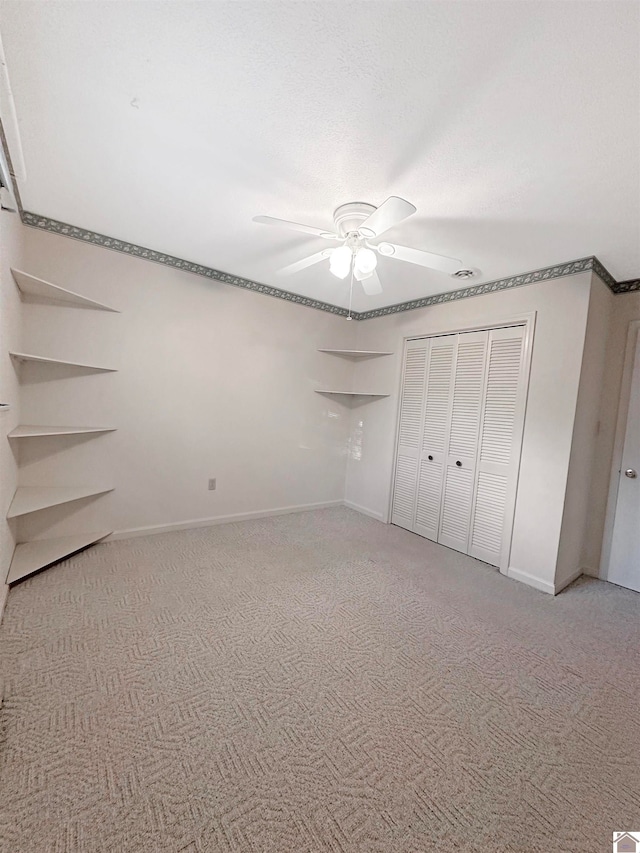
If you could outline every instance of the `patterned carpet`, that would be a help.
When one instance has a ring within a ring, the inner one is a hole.
[[[0,749],[0,850],[7,853],[203,851],[254,853],[404,853],[477,851],[481,853],[592,853],[611,850],[611,832],[640,826],[640,595],[594,580],[581,580],[555,599],[504,578],[488,566],[345,509],[332,509],[99,545],[13,588],[0,634],[0,664],[7,680]]]

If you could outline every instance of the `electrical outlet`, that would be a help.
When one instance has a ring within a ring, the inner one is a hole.
[[[208,482],[208,489],[211,490],[215,490],[216,488],[216,478],[210,478]]]

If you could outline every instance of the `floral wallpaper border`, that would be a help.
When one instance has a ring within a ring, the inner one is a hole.
[[[346,317],[348,313],[347,309],[309,298],[224,272],[167,254],[71,225],[23,210],[21,216],[23,224],[53,233],[109,249],[205,277],[229,285],[243,288],[298,304]]]
[[[350,316],[347,309],[237,276],[167,254],[139,246],[27,211],[21,209],[20,216],[25,225],[78,240],[195,274],[229,285],[243,288],[307,307],[345,317]],[[626,293],[640,290],[640,278],[617,282],[595,256],[588,257],[501,279],[469,286],[452,291],[362,312],[351,312],[351,317],[356,320],[366,320],[452,301],[476,296],[593,270],[614,293]]]

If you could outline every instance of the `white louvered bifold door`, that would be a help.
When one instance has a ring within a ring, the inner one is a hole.
[[[394,482],[392,523],[412,531],[414,530],[416,493],[419,453],[422,431],[426,369],[429,340],[408,341],[406,349],[402,385],[398,445]]]
[[[443,496],[438,541],[442,544],[467,554],[472,511],[479,434],[485,379],[485,364],[487,348],[488,331],[461,334],[457,336],[457,348],[453,372],[453,388],[449,436],[445,451]]]
[[[514,452],[515,438],[521,431],[524,412],[524,383],[522,376],[524,326],[491,330],[489,334],[486,381],[480,430],[474,504],[468,554],[498,567],[505,542],[505,526],[509,516],[513,514],[517,476],[518,457]]]
[[[437,542],[441,510],[445,452],[451,416],[451,400],[453,368],[457,339],[456,335],[430,338],[427,367],[422,438],[419,460],[415,522],[415,532]]]

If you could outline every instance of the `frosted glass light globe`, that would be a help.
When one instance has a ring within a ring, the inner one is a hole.
[[[350,273],[352,258],[352,250],[346,246],[341,246],[332,252],[330,260],[330,272],[340,279],[344,279]]]
[[[356,254],[355,263],[356,268],[361,274],[366,276],[371,274],[375,269],[377,265],[377,257],[374,251],[368,248],[360,248]]]

